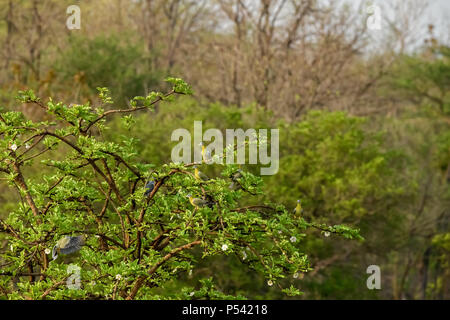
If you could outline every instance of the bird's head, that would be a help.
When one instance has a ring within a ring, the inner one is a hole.
[[[87,234],[82,234],[81,237],[81,241],[84,246],[85,241],[86,243],[87,238]]]

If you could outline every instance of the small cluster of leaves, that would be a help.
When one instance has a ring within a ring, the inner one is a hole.
[[[172,84],[174,92],[182,94],[190,95],[194,94],[193,93],[191,86],[185,82],[185,81],[180,78],[169,77],[165,80],[168,82]]]

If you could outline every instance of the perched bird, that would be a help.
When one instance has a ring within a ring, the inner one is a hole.
[[[84,245],[86,237],[85,235],[82,235],[73,237],[69,236],[66,236],[60,239],[54,247],[53,246],[52,252],[52,256],[53,260],[57,259],[59,253],[66,255],[80,250],[83,245]]]
[[[230,177],[232,181],[230,185],[229,184],[229,189],[233,190],[237,190],[242,187],[238,181],[242,176],[242,171],[243,170],[239,169],[237,171],[233,173]]]
[[[297,200],[297,204],[293,211],[294,214],[298,216],[299,216],[303,213],[303,209],[301,205],[301,201],[299,200]]]
[[[147,197],[148,197],[153,190],[155,186],[155,182],[152,180],[150,181],[148,181],[145,186],[145,191],[144,196]]]
[[[200,142],[199,145],[200,145],[202,150],[201,151],[202,158],[204,162],[207,162],[208,160],[208,154],[210,154],[206,152],[206,148],[204,144],[202,143],[204,142]]]
[[[234,181],[235,181],[243,176],[242,173],[242,169],[239,168],[238,170],[231,175],[231,179]]]
[[[208,176],[199,170],[197,166],[194,166],[195,172],[194,170],[194,175],[197,180],[206,181],[210,180],[209,179]]]
[[[210,206],[211,204],[211,202],[203,199],[191,197],[193,196],[189,194],[189,195],[186,196],[188,197],[191,204],[196,208],[200,208],[206,206]]]

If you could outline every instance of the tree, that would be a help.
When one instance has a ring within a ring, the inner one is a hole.
[[[268,203],[249,206],[242,204],[243,194],[261,194],[261,178],[243,171],[239,190],[230,190],[228,178],[238,169],[233,165],[223,166],[222,176],[203,183],[193,177],[192,166],[199,163],[166,164],[152,169],[152,164],[136,162],[136,137],[123,137],[121,144],[104,140],[102,133],[108,130],[106,119],[114,115],[121,115],[126,127],[132,124],[132,114],[141,110],[151,110],[159,101],[171,101],[176,94],[191,94],[191,88],[180,78],[167,78],[173,89],[169,93],[153,92],[146,96],[132,98],[129,109],[111,109],[104,112],[104,106],[113,103],[107,88],[98,88],[102,106],[94,108],[88,104],[70,106],[50,100],[44,104],[31,90],[19,92],[18,99],[23,103],[41,108],[56,120],[35,122],[25,119],[22,113],[13,111],[1,113],[0,120],[1,173],[10,186],[16,188],[21,199],[5,220],[0,220],[0,232],[5,235],[8,242],[7,250],[1,252],[0,288],[4,297],[11,299],[55,299],[70,298],[113,299],[150,299],[159,297],[155,290],[195,268],[196,259],[220,255],[234,255],[246,266],[264,275],[268,285],[273,285],[287,274],[302,273],[312,270],[306,253],[298,245],[306,237],[305,230],[314,228],[352,239],[362,239],[357,230],[341,225],[329,226],[294,217],[284,206]],[[62,236],[72,236],[81,234],[87,235],[86,242],[78,254],[50,261],[51,249]],[[203,279],[198,290],[186,287],[169,298],[231,298],[216,289],[210,279]],[[26,167],[45,154],[50,158],[41,160],[42,165],[50,168],[52,172],[36,179],[26,179]],[[65,285],[71,279],[66,262],[71,262],[80,268],[80,290],[72,290]],[[188,193],[205,200],[207,207],[192,206],[187,198]],[[53,160],[51,155],[66,150],[67,157],[62,160]],[[291,286],[281,290],[290,295],[300,294],[299,290]],[[147,180],[155,181],[153,189],[144,197]]]
[[[405,131],[404,135],[410,145],[409,149],[415,159],[417,168],[414,173],[421,192],[405,217],[409,221],[403,232],[407,235],[398,250],[394,263],[399,265],[399,280],[394,293],[395,298],[414,296],[424,298],[444,298],[447,290],[449,279],[448,271],[444,267],[448,260],[449,255],[445,248],[448,237],[448,225],[449,217],[448,202],[450,198],[450,138],[449,122],[450,102],[449,98],[450,76],[450,51],[448,47],[440,44],[433,36],[433,26],[429,25],[430,36],[420,54],[406,55],[399,60],[388,83],[395,91],[391,94],[413,103],[408,105],[409,109],[402,125],[407,128],[413,124],[412,128]],[[416,272],[413,261],[418,261],[419,267]]]

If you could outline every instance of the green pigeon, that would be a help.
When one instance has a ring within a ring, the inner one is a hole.
[[[209,179],[209,177],[205,174],[199,170],[197,166],[194,166],[195,171],[194,174],[196,179],[203,181],[208,181]]]
[[[188,197],[190,202],[195,208],[199,208],[212,205],[210,201],[199,198],[195,198],[190,195],[190,194],[186,196]]]
[[[233,173],[230,177],[232,181],[229,186],[229,189],[232,190],[237,190],[241,188],[241,186],[237,179],[240,179],[243,175],[242,176],[242,171],[243,170],[239,169],[237,171]]]
[[[293,212],[295,215],[300,217],[303,212],[303,209],[301,205],[301,201],[299,200],[297,200],[297,204],[293,211]]]
[[[52,250],[52,256],[53,260],[57,259],[59,253],[66,255],[69,254],[79,251],[84,244],[86,239],[86,235],[81,235],[79,236],[75,236],[73,237],[69,236],[65,236],[59,240]]]

